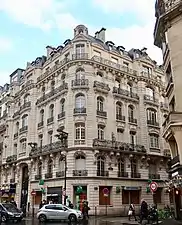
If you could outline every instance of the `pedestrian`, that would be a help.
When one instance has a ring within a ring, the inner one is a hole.
[[[145,220],[143,219],[148,220],[148,206],[147,202],[143,199],[141,202],[140,217],[140,222],[142,225],[142,221]]]
[[[43,206],[43,202],[41,201],[39,205],[39,209],[41,209]]]
[[[134,204],[130,204],[128,213],[128,217],[129,221],[131,220],[131,216],[133,216],[135,220],[136,221],[137,221],[135,213],[135,208]]]
[[[88,205],[88,201],[84,201],[82,209],[82,214],[83,212],[84,219],[89,219],[88,210],[89,212],[90,208]]]

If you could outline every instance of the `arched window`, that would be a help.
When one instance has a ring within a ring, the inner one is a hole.
[[[100,140],[104,140],[105,136],[105,127],[103,125],[99,124],[98,127],[98,139]]]
[[[47,172],[50,176],[53,172],[53,160],[51,158],[48,162]]]
[[[97,99],[97,111],[103,112],[104,110],[104,98],[100,96],[98,96]]]
[[[154,125],[156,125],[157,121],[157,111],[155,109],[151,108],[150,108],[148,109],[147,110],[147,124]]]
[[[81,80],[85,79],[85,72],[83,68],[78,68],[76,71],[76,80]]]
[[[86,169],[86,161],[85,156],[81,155],[77,155],[79,156],[76,156],[75,161],[75,170],[80,171],[82,171]]]
[[[155,134],[150,134],[150,148],[157,148],[158,150],[159,146],[159,135],[154,133]]]
[[[54,116],[54,105],[52,103],[49,108],[49,118],[53,118]]]
[[[86,108],[85,105],[86,105],[85,98],[84,94],[80,93],[76,95],[75,100],[75,108],[77,109]]]
[[[146,87],[146,94],[150,100],[154,100],[155,96],[154,90],[152,88],[148,87]]]
[[[105,158],[102,156],[98,156],[97,159],[97,176],[105,176],[106,175],[105,170]]]
[[[60,104],[60,111],[62,114],[65,110],[65,99],[61,99]]]
[[[26,114],[27,115],[23,115],[22,120],[22,127],[28,126],[28,115]]]
[[[128,108],[128,113],[129,121],[134,119],[134,107],[131,105],[129,105]]]
[[[43,122],[44,120],[44,110],[43,108],[40,112],[40,122]]]
[[[85,137],[86,139],[85,134],[85,124],[83,123],[79,123],[75,124],[75,144],[84,144],[85,142]]]
[[[125,164],[123,159],[121,158],[119,158],[118,161],[118,177],[124,177],[125,175]]]
[[[117,102],[116,105],[116,119],[120,119],[118,118],[122,116],[122,103],[121,102]]]
[[[131,178],[136,178],[137,172],[137,163],[136,159],[131,159]]]
[[[37,175],[41,177],[42,175],[42,163],[43,162],[39,161],[37,167],[38,165],[37,170]]]
[[[24,97],[24,104],[28,103],[29,101],[29,94],[26,94]]]
[[[27,142],[26,138],[24,138],[20,140],[20,153],[25,153],[26,152],[26,148]]]

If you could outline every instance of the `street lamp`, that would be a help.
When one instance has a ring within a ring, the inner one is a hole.
[[[31,142],[27,144],[31,147],[31,151],[35,151],[36,147],[37,147],[37,143],[33,142]],[[32,215],[34,218],[35,210],[35,196],[33,196],[33,200],[32,209]]]
[[[64,151],[68,146],[68,133],[63,131],[61,128],[58,128],[57,131],[59,133],[54,136],[57,137],[61,142],[63,148],[64,146]],[[67,172],[67,158],[65,154],[64,156],[64,160],[65,164],[64,169],[64,189],[65,193],[64,194],[64,205],[66,205],[66,188]]]

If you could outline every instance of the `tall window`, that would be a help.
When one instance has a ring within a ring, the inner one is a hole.
[[[20,148],[22,153],[25,152],[26,152],[26,148],[27,140],[26,139],[22,139],[20,142]]]
[[[156,134],[150,134],[150,147],[153,148],[159,148],[159,136]]]
[[[153,99],[154,101],[155,93],[154,95],[154,90],[151,88],[147,87],[146,90],[146,95],[148,95],[152,101]]]
[[[75,162],[75,169],[78,170],[85,170],[86,168],[86,160],[84,155],[78,155],[77,157],[76,155]]]
[[[29,103],[29,94],[26,94],[24,97],[24,103],[25,105],[28,101]]]
[[[121,158],[119,158],[118,161],[118,177],[122,177],[123,176],[125,171],[125,167],[124,160]]]
[[[54,116],[54,105],[52,103],[49,108],[49,118],[53,118]]]
[[[136,174],[137,172],[137,163],[136,159],[131,159],[131,174]]]
[[[97,176],[105,176],[105,158],[102,156],[98,156],[97,161]]]
[[[132,86],[129,82],[127,85],[127,89],[131,95],[132,92]]]
[[[19,122],[17,122],[16,125],[15,129],[15,133],[18,133],[19,129]]]
[[[60,104],[60,108],[62,114],[65,110],[65,99],[61,99]]]
[[[54,143],[53,142],[53,132],[52,131],[48,132],[49,145],[50,144]]]
[[[157,122],[157,111],[154,109],[147,109],[147,120],[154,124]]]
[[[104,101],[103,97],[99,96],[98,98],[97,96],[97,110],[101,112],[105,111],[104,110]]]
[[[75,108],[79,109],[80,108],[85,108],[86,102],[85,103],[85,98],[84,94],[80,93],[81,94],[76,95],[75,102]]]
[[[48,174],[52,174],[53,170],[53,160],[51,158],[48,162],[48,166],[47,171]]]
[[[45,93],[45,87],[43,87],[42,90],[42,94],[44,97]]]
[[[134,132],[130,132],[130,144],[135,145],[136,143],[136,133]]]
[[[98,139],[100,140],[104,140],[104,128],[106,128],[102,125],[98,125]]]
[[[43,108],[40,112],[40,122],[43,122],[44,120],[44,110]]]
[[[61,156],[59,159],[59,171],[64,171],[65,169],[65,159]]]
[[[39,135],[39,147],[42,147],[43,145],[43,135],[41,135],[43,134]]]
[[[81,123],[79,123],[75,125],[76,131],[76,140],[84,141],[85,139],[85,124]]]
[[[17,143],[14,144],[13,155],[17,155]]]
[[[55,81],[52,81],[51,84],[51,91],[53,91],[55,87]]]
[[[76,53],[77,55],[81,55],[81,54],[85,53],[85,45],[83,44],[78,44],[80,45],[76,45]]]
[[[116,115],[117,115],[121,116],[122,114],[122,103],[121,102],[117,102],[116,105]]]
[[[42,174],[42,163],[43,162],[39,161],[37,167],[38,165],[37,171],[37,173],[40,177]]]
[[[76,80],[86,79],[85,78],[85,72],[83,68],[80,68],[76,70]]]
[[[23,115],[22,120],[22,127],[24,127],[28,125],[28,115]]]
[[[134,119],[134,107],[131,105],[129,105],[128,108],[128,116],[130,119]]]

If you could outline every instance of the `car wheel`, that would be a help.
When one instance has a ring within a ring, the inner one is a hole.
[[[70,214],[69,217],[69,221],[72,222],[76,222],[77,220],[76,215],[72,214]]]
[[[39,216],[39,221],[41,222],[45,222],[47,219],[45,215],[43,214]]]
[[[4,214],[1,219],[2,222],[6,222],[7,220],[6,216]]]

